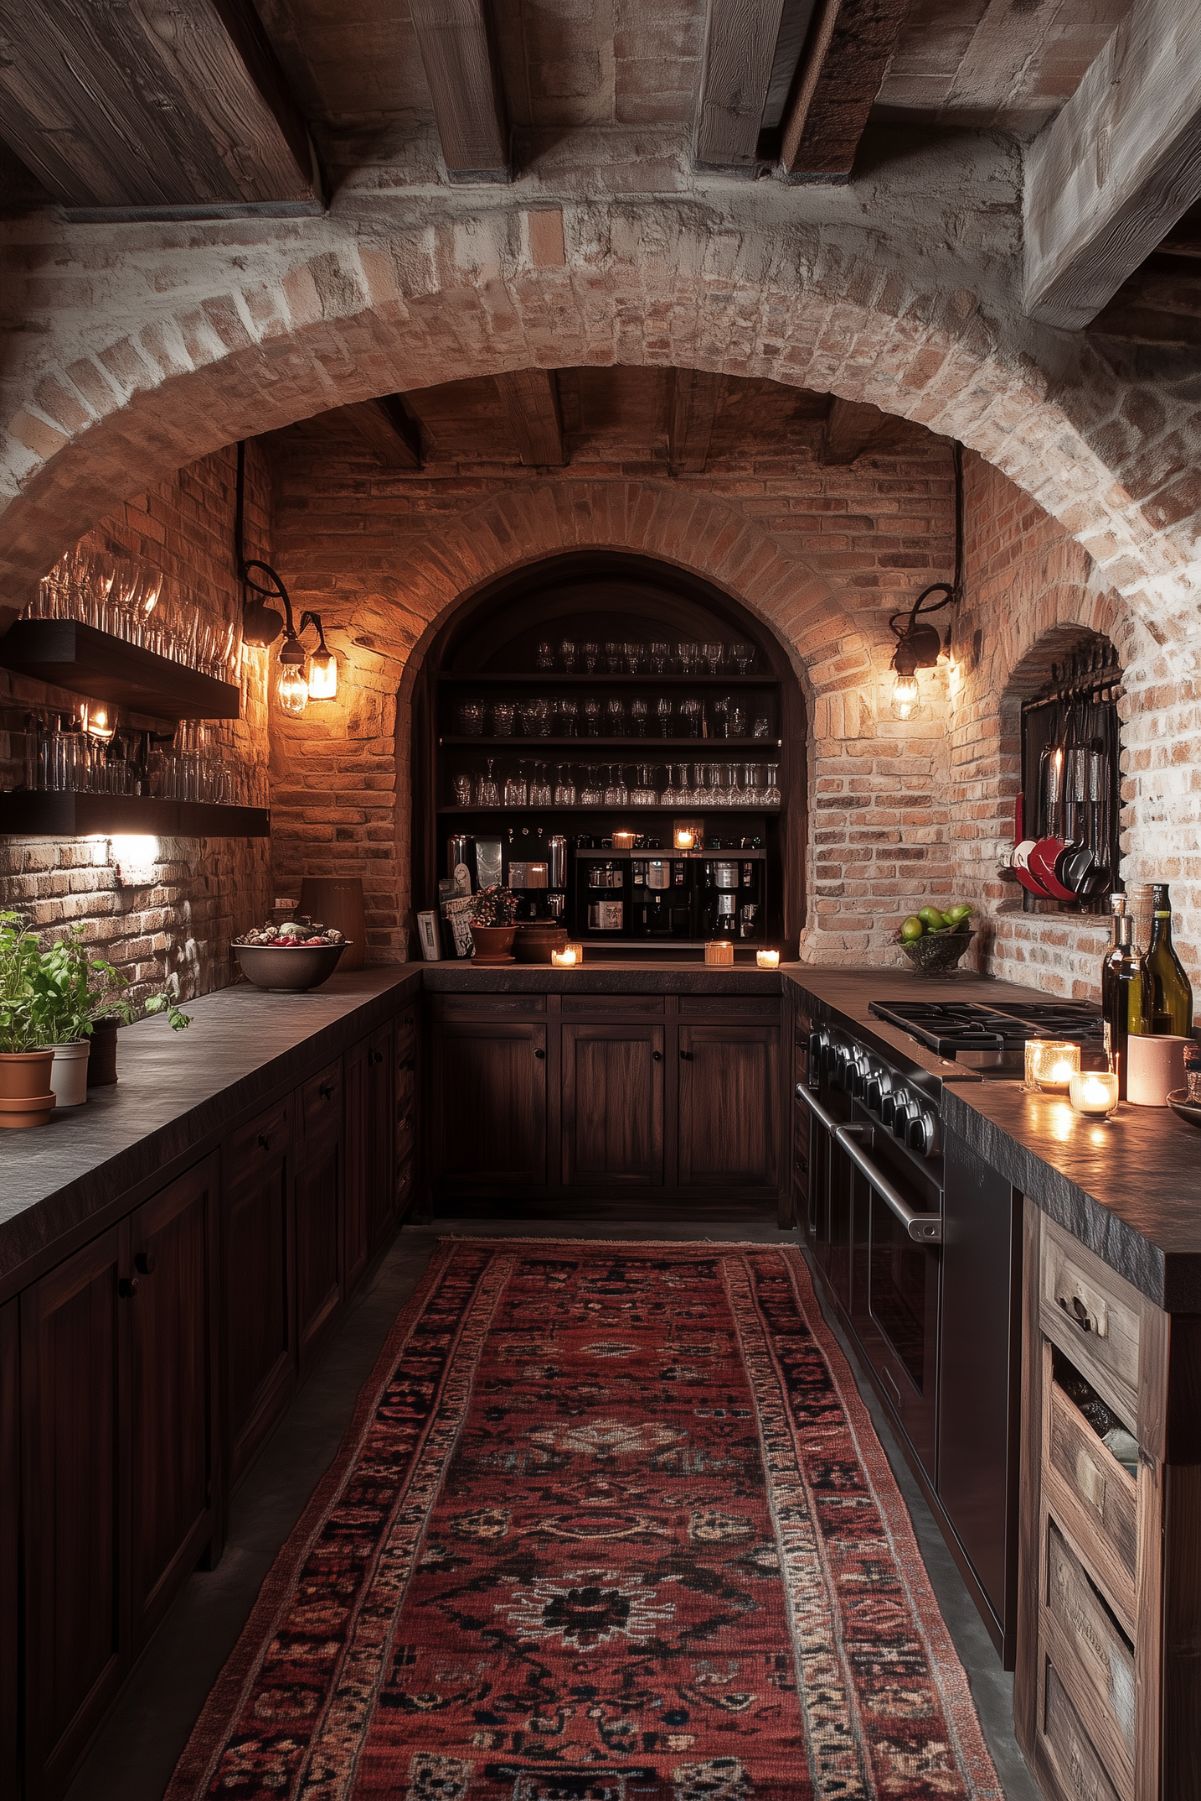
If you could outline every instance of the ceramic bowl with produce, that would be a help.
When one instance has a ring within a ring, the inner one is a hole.
[[[900,925],[895,940],[911,965],[920,973],[933,974],[947,973],[957,966],[974,935],[971,919],[973,909],[970,904],[959,902],[942,909],[929,904],[907,918]]]
[[[301,921],[290,921],[278,926],[270,924],[243,934],[233,941],[233,950],[243,975],[256,987],[271,992],[304,992],[321,985],[333,972],[349,943],[340,931]]]

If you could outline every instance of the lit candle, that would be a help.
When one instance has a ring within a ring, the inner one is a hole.
[[[563,948],[551,951],[551,961],[554,966],[560,968],[575,968],[578,961],[576,946],[569,944]]]
[[[632,831],[624,830],[612,832],[612,845],[614,849],[632,850],[634,847],[637,834]]]
[[[768,969],[778,969],[780,962],[780,952],[776,949],[759,949],[756,954],[756,963],[759,968]]]
[[[1085,1117],[1104,1118],[1113,1112],[1118,1104],[1118,1076],[1115,1072],[1088,1070],[1073,1072],[1070,1078],[1069,1091],[1071,1104],[1074,1110]]]
[[[694,829],[687,827],[677,827],[674,832],[674,849],[687,851],[695,848],[696,836]]]
[[[707,965],[721,967],[732,966],[734,961],[734,949],[731,941],[708,941],[704,947],[704,960]]]
[[[1059,1041],[1032,1039],[1025,1045],[1025,1085],[1028,1090],[1042,1092],[1067,1093],[1072,1077],[1080,1068],[1080,1049],[1077,1044]]]

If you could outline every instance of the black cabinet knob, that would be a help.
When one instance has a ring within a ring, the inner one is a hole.
[[[535,1048],[534,1053],[535,1058],[540,1060],[545,1059],[546,1055],[545,1048]]]
[[[323,1099],[329,1100],[333,1096],[334,1090],[334,1084],[331,1082],[322,1082],[319,1086],[319,1093]]]
[[[656,1049],[651,1052],[653,1062],[663,1062],[663,1051]]]
[[[689,1050],[681,1049],[679,1053],[681,1060],[689,1061],[693,1060],[694,1054],[693,1052]]]
[[[118,1279],[117,1291],[120,1298],[130,1298],[137,1294],[139,1284],[136,1277],[122,1277]]]
[[[368,1054],[368,1061],[373,1065],[377,1065],[383,1061],[384,1053],[377,1048],[372,1048]]]
[[[269,1151],[271,1142],[270,1138],[267,1134],[259,1133],[257,1138],[258,1146],[265,1151]]]
[[[134,1262],[135,1268],[140,1274],[149,1276],[155,1273],[157,1266],[157,1257],[152,1251],[140,1251],[135,1255]]]
[[[413,1071],[415,1067],[415,1059],[411,1056],[401,1060],[398,1067],[402,1070],[409,1071]]]

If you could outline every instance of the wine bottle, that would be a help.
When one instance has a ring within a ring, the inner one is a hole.
[[[1151,938],[1143,962],[1143,983],[1142,1006],[1145,1030],[1151,1033],[1191,1036],[1193,1028],[1193,998],[1191,986],[1172,944],[1171,909],[1168,885],[1156,883],[1153,887],[1153,908]]]
[[[1143,984],[1144,978],[1142,953],[1133,943],[1133,920],[1125,913],[1117,913],[1114,920],[1114,942],[1102,965],[1102,1008],[1105,1042],[1111,1068],[1118,1075],[1119,1099],[1126,1099],[1127,1052],[1128,1038],[1131,1031],[1138,1033],[1142,1028]]]

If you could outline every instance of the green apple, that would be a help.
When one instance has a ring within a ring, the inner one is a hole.
[[[902,923],[899,930],[899,938],[901,942],[905,943],[917,940],[924,934],[925,928],[922,919],[915,915],[910,915]]]

